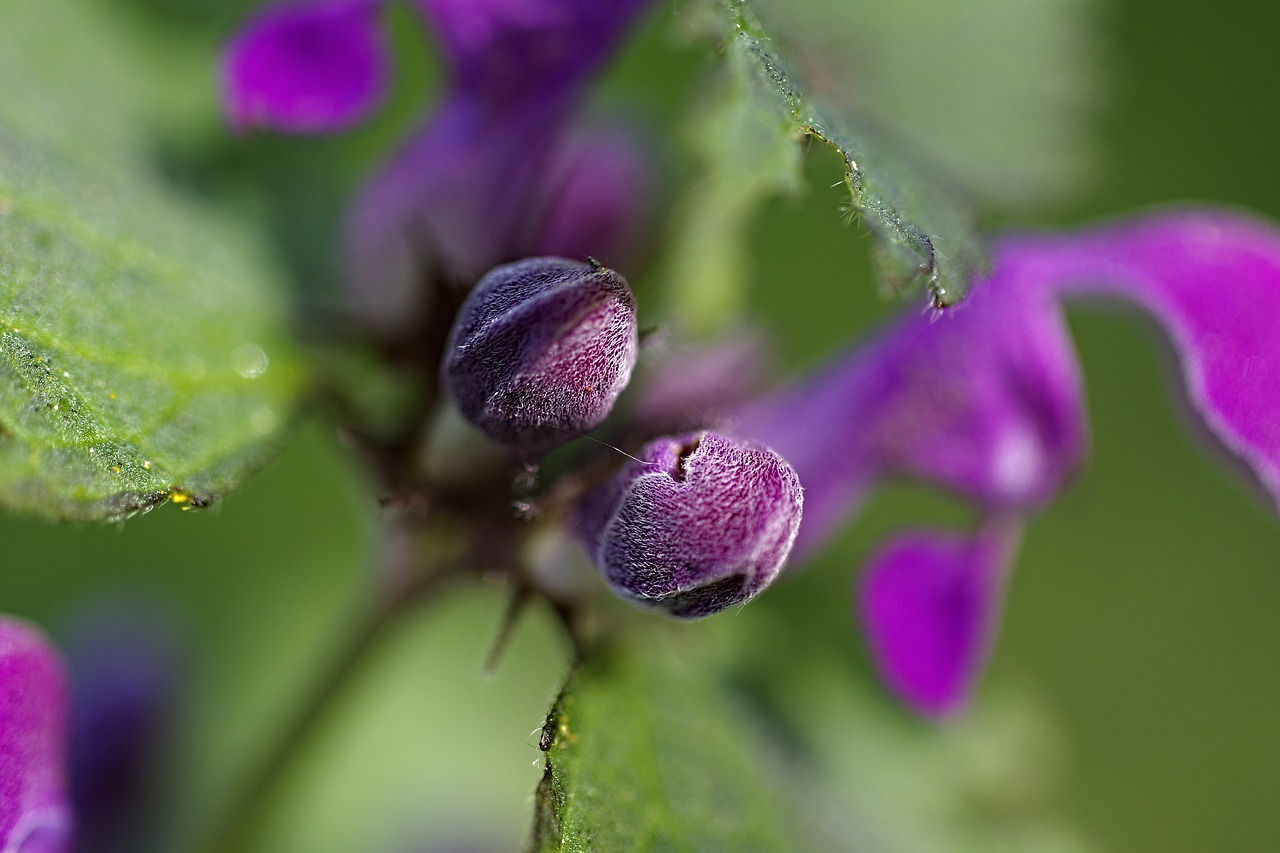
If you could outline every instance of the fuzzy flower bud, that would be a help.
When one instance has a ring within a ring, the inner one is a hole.
[[[480,280],[460,310],[449,340],[443,367],[445,383],[464,416],[493,440],[528,451],[544,450],[601,424],[630,378],[638,348],[634,300],[623,277],[598,265],[553,258],[535,258],[497,267]]]
[[[614,590],[626,599],[687,619],[705,616],[751,599],[775,578],[787,558],[799,528],[803,499],[799,479],[789,464],[772,450],[754,443],[735,440],[711,431],[655,440],[641,450],[637,459],[606,485],[589,494],[579,508],[578,528],[594,561]]]

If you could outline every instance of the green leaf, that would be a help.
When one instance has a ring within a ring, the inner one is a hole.
[[[834,112],[812,97],[771,46],[773,42],[744,0],[713,0],[718,13],[693,20],[694,28],[710,29],[721,44],[727,72],[713,100],[699,108],[691,127],[694,150],[706,173],[690,192],[674,230],[667,276],[678,301],[678,318],[697,335],[720,331],[733,322],[748,249],[743,228],[762,200],[800,185],[799,142],[808,137],[829,145],[840,158],[850,198],[849,212],[878,237],[883,283],[893,290],[923,284],[937,307],[949,306],[962,299],[972,278],[984,271],[988,261],[985,244],[977,232],[974,210],[949,178],[924,170],[898,143],[886,139],[866,118],[848,111]]]
[[[91,4],[54,0],[10,8],[0,35],[0,88],[23,95],[0,103],[0,505],[59,519],[115,519],[165,502],[201,505],[219,497],[265,460],[292,419],[304,378],[288,338],[280,277],[249,227],[170,188],[151,163],[152,133],[180,87],[188,102],[199,101],[203,90],[190,88],[191,67],[147,66],[141,58],[155,53]],[[203,55],[201,64],[212,92],[213,57]]]
[[[939,3],[934,0],[754,0],[753,4],[774,37],[789,48],[819,97],[832,108],[858,108],[925,152],[986,204],[1021,212],[1042,208],[1079,194],[1094,176],[1104,70],[1096,24],[1103,4],[1090,0],[975,0],[964,3]]]
[[[718,681],[715,668],[694,649],[676,650],[662,644],[663,636],[646,635],[643,652],[634,646],[591,658],[570,676],[545,725],[541,745],[547,752],[546,771],[537,791],[533,852],[638,851],[785,851],[829,849],[794,820],[797,809],[790,792],[796,789],[781,763],[769,760],[775,750]]]

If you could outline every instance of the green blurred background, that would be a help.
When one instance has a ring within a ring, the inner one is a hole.
[[[1087,379],[1094,444],[1090,464],[1058,502],[1031,525],[1014,576],[994,665],[978,696],[979,718],[1011,696],[1034,707],[1060,785],[1052,795],[1086,839],[1112,851],[1280,850],[1280,619],[1280,523],[1257,494],[1204,450],[1184,420],[1172,388],[1170,359],[1147,323],[1129,313],[1082,307],[1069,312]],[[62,527],[1,518],[0,609],[34,619],[64,637],[74,613],[95,600],[134,595],[176,616],[188,685],[166,792],[167,836],[175,845],[199,836],[257,746],[269,740],[295,698],[342,641],[366,587],[377,520],[365,482],[324,424],[310,424],[278,461],[210,512],[184,513],[171,506],[115,527]],[[537,610],[522,623],[497,674],[480,674],[506,598],[500,588],[478,586],[410,620],[344,697],[297,774],[262,851],[407,851],[456,837],[513,850],[525,833],[540,765],[533,739],[568,654],[550,616]],[[1039,74],[1074,91],[1080,115],[1054,132],[1070,182],[1053,181],[1055,158],[1029,169],[1048,188],[1027,198],[993,189],[992,226],[1070,224],[1150,205],[1189,200],[1240,205],[1280,218],[1277,19],[1270,3],[1230,0],[1208,8],[1138,0],[1042,3],[1075,24],[1074,60]],[[156,161],[179,182],[215,203],[239,205],[268,222],[306,300],[322,300],[334,276],[332,236],[343,202],[361,176],[418,116],[435,83],[435,63],[407,12],[395,10],[398,84],[388,109],[366,129],[330,139],[230,138],[216,124],[210,75],[205,123],[157,132]],[[871,278],[865,237],[841,221],[834,159],[814,150],[804,195],[770,204],[752,230],[751,314],[775,332],[788,371],[811,365],[900,306],[881,299]],[[865,651],[848,614],[852,575],[883,532],[905,524],[966,517],[947,500],[906,488],[888,490],[822,558],[752,606],[741,633],[802,618],[806,635],[761,653],[761,677],[829,647],[857,684],[869,684]],[[671,198],[689,167],[670,141],[706,56],[671,42],[664,3],[603,84],[596,110],[639,114],[672,162]],[[252,3],[124,0],[104,8],[160,45],[208,58]],[[949,117],[981,142],[1021,133],[1000,125],[1002,88],[960,93],[975,105]],[[912,51],[959,40],[953,25],[935,33],[929,3],[875,11],[914,37]],[[980,56],[999,79],[1023,74],[1010,54],[974,36],[956,54]],[[934,734],[875,698],[875,713],[940,752],[951,731]],[[931,71],[904,49],[900,60],[927,84]],[[857,19],[859,3],[836,3],[832,20]],[[928,96],[955,103],[944,73]],[[974,796],[974,815],[1005,808]],[[1009,163],[1033,159],[1013,138]],[[658,284],[635,281],[642,305]],[[994,1],[973,14],[1009,14]]]

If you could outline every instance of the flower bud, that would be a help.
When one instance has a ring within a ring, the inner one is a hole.
[[[598,568],[617,593],[637,604],[664,609],[673,616],[691,618],[705,616],[751,599],[774,579],[787,558],[799,528],[803,499],[799,480],[791,466],[774,451],[755,443],[733,440],[712,431],[654,440],[613,481],[589,494],[579,508],[578,527]]]
[[[497,267],[480,280],[460,310],[449,340],[443,367],[444,381],[464,416],[493,440],[529,451],[544,450],[601,424],[630,378],[638,347],[634,300],[622,276],[600,266],[557,258],[535,258]]]

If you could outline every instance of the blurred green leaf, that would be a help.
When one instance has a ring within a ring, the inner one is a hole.
[[[772,748],[717,680],[717,671],[694,647],[676,652],[661,644],[662,636],[644,636],[644,649],[636,649],[634,635],[626,649],[615,648],[588,661],[570,677],[544,728],[543,745],[549,743],[546,772],[536,794],[533,851],[785,851],[830,849],[794,821],[793,790],[779,763],[767,760]]]
[[[974,210],[948,177],[926,171],[901,145],[882,136],[867,118],[843,109],[839,114],[815,100],[774,51],[771,38],[743,0],[713,0],[720,13],[693,19],[694,28],[710,29],[722,44],[727,73],[714,103],[703,106],[693,124],[695,149],[706,175],[690,194],[674,231],[669,275],[679,299],[679,318],[696,333],[717,332],[733,322],[746,249],[743,227],[763,199],[800,184],[797,142],[807,137],[827,143],[840,157],[850,198],[849,215],[858,218],[877,237],[883,282],[895,291],[920,282],[940,308],[962,300],[970,280],[987,265],[986,247],[976,228]]]
[[[939,3],[932,0],[753,0],[770,33],[786,46],[815,94],[835,110],[858,109],[925,152],[986,204],[1013,211],[1035,210],[1078,195],[1091,184],[1097,151],[1097,128],[1106,71],[1098,22],[1105,5],[1097,0],[974,0],[964,3]]]
[[[287,335],[280,277],[246,224],[207,209],[167,186],[151,164],[151,133],[167,113],[191,118],[176,91],[191,93],[192,62],[148,65],[157,55],[103,11],[87,3],[54,0],[7,9],[0,35],[0,87],[10,94],[0,106],[0,505],[55,518],[114,519],[171,500],[198,505],[220,496],[263,460],[291,420],[303,384],[298,362]],[[198,62],[212,85],[213,59]]]

